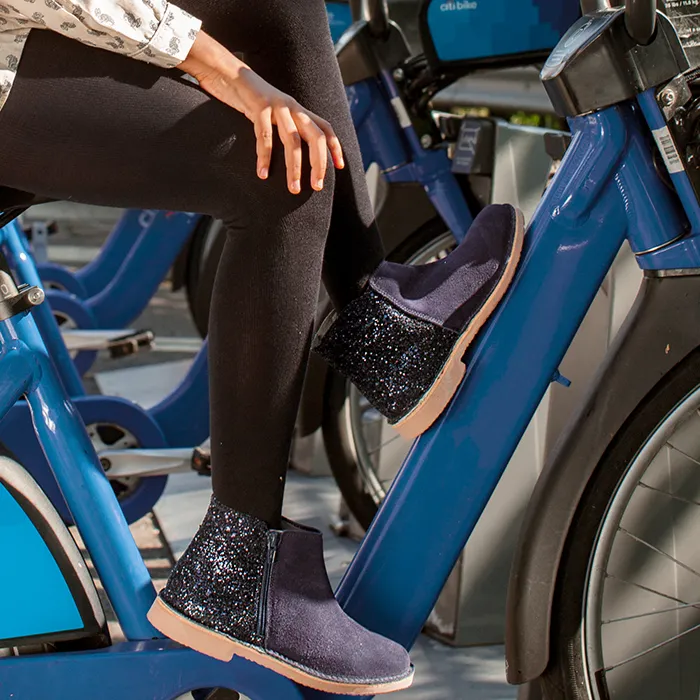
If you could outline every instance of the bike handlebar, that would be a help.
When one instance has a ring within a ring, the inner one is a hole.
[[[625,0],[625,23],[627,31],[633,40],[640,44],[645,45],[650,42],[655,32],[656,26],[656,0]]]

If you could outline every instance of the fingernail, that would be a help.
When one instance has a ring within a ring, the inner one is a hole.
[[[291,188],[292,192],[297,193],[299,193],[301,189],[300,182],[301,181],[297,180],[292,183]]]
[[[259,172],[259,177],[262,179],[267,179],[268,175],[268,169],[266,168],[261,168]]]
[[[322,179],[318,179],[316,182],[316,188],[317,190],[321,190],[322,189],[324,184],[324,180]]]
[[[345,159],[341,158],[339,160],[339,168],[342,169],[343,169],[345,165],[344,160]]]

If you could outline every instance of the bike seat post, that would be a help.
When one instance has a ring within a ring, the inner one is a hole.
[[[0,248],[0,337],[2,349],[1,360],[3,371],[0,375],[0,418],[23,394],[31,407],[34,430],[105,587],[126,636],[131,640],[151,639],[159,636],[146,619],[145,614],[155,595],[150,575],[134,542],[113,490],[98,461],[84,424],[61,383],[28,311],[42,303],[45,294],[39,286],[16,285],[11,273],[11,267],[4,252]]]
[[[18,340],[18,334],[13,320],[24,313],[22,306],[29,307],[44,296],[37,289],[29,298],[21,299],[22,293],[15,283],[6,257],[0,248],[0,416],[0,420],[27,391],[35,378],[35,367],[28,356],[30,352],[26,346]],[[25,290],[25,297],[29,296]]]
[[[33,322],[27,330],[27,340],[33,349],[45,352],[49,348],[51,358],[59,371],[62,382],[71,396],[83,396],[85,392],[81,379],[61,336],[60,330],[48,305],[37,308],[35,318],[36,326]],[[40,288],[42,283],[23,234],[16,220],[3,227],[0,241],[8,254],[22,282]]]

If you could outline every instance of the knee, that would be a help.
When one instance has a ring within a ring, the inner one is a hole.
[[[320,191],[313,191],[310,182],[310,168],[308,163],[304,163],[301,192],[297,194],[289,193],[286,171],[283,163],[273,162],[268,180],[261,180],[252,172],[245,203],[241,202],[241,198],[234,198],[244,207],[233,207],[229,217],[237,222],[236,229],[245,228],[258,237],[274,236],[276,241],[287,237],[296,245],[304,247],[324,246],[329,230],[335,184],[335,175],[333,165],[329,155],[329,166],[324,179],[324,188]]]

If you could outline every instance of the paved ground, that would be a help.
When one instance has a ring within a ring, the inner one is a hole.
[[[394,696],[406,700],[512,700],[517,693],[505,683],[502,646],[454,649],[423,636],[411,653],[417,670],[415,687]],[[170,476],[168,487],[153,513],[131,527],[158,587],[163,584],[170,566],[185,548],[201,519],[210,495],[210,480],[195,474]],[[165,395],[183,372],[191,355],[151,352],[116,361],[100,358],[88,379],[92,390],[110,390],[149,405]],[[285,501],[285,513],[290,517],[318,527],[324,532],[328,570],[334,585],[339,581],[357,546],[354,542],[334,535],[329,526],[337,518],[340,496],[331,478],[311,478],[291,473]],[[114,211],[63,205],[53,205],[35,213],[60,218],[60,233],[52,241],[52,257],[64,263],[78,265],[89,259],[98,249],[118,213]],[[184,295],[170,293],[165,282],[153,301],[135,326],[152,328],[159,334],[195,337],[196,333],[188,317]],[[138,368],[148,363],[148,382],[143,381],[143,371]],[[116,636],[120,633],[113,622],[113,630]]]

